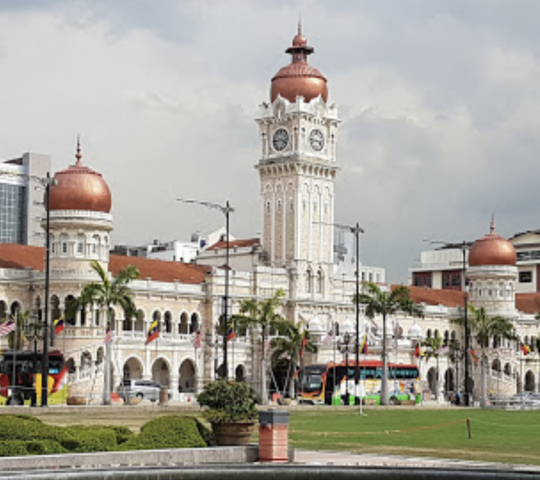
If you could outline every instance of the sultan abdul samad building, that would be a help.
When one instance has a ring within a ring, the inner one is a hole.
[[[291,321],[304,322],[320,346],[318,354],[305,355],[306,363],[321,363],[343,358],[335,347],[340,333],[354,331],[355,308],[352,300],[355,290],[354,268],[334,263],[334,215],[335,179],[339,171],[336,155],[339,123],[337,107],[330,103],[326,78],[307,61],[313,51],[300,31],[286,51],[293,59],[272,78],[269,100],[263,103],[256,121],[260,130],[261,152],[257,167],[260,179],[262,238],[231,241],[229,279],[232,314],[238,311],[239,302],[246,298],[267,299],[279,288],[287,292],[282,314]],[[111,385],[115,390],[123,377],[153,379],[169,386],[172,398],[190,401],[204,383],[213,379],[222,362],[222,350],[215,331],[221,313],[225,284],[225,242],[221,241],[202,252],[194,264],[108,254],[114,222],[111,213],[112,195],[103,176],[90,168],[78,148],[75,164],[55,174],[50,191],[50,320],[63,316],[67,300],[80,294],[82,286],[96,278],[89,262],[97,259],[112,276],[131,263],[141,271],[140,279],[131,283],[138,311],[136,319],[124,319],[121,309],[114,309]],[[516,255],[513,245],[492,230],[473,245],[469,257],[469,302],[512,319],[521,340],[495,343],[485,353],[489,359],[489,389],[508,394],[524,388],[530,390],[538,387],[539,356],[536,350],[525,356],[520,348],[520,341],[534,346],[539,328],[534,316],[540,309],[539,294],[516,294]],[[94,306],[66,319],[66,330],[54,342],[54,349],[63,350],[67,364],[70,395],[83,395],[99,403],[103,386],[105,312]],[[387,342],[390,362],[418,363],[413,354],[417,341],[440,334],[447,341],[464,338],[461,328],[450,322],[463,304],[462,292],[410,287],[414,301],[423,306],[424,316],[418,319],[402,314],[390,317]],[[0,243],[0,319],[17,310],[31,311],[36,318],[44,318],[44,248]],[[439,357],[440,382],[436,382],[436,359],[420,360],[424,394],[437,399],[463,384],[463,361],[446,353]],[[260,389],[260,338],[239,336],[228,345],[229,376],[244,379]],[[368,332],[369,358],[379,359],[382,342],[382,319],[369,320],[361,313],[361,335]],[[384,270],[362,266],[362,279],[384,283]],[[160,338],[146,347],[147,330],[154,320],[159,322]],[[193,344],[191,334],[200,329],[202,340],[200,347]],[[479,366],[471,362],[471,377],[479,379]],[[323,342],[329,331],[335,331],[334,342]],[[280,380],[281,368],[266,378]]]

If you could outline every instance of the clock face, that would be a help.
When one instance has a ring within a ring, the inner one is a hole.
[[[324,135],[321,130],[317,129],[313,129],[310,133],[309,138],[310,145],[312,149],[316,152],[320,152],[324,147],[325,142]]]
[[[278,128],[274,133],[272,140],[272,144],[275,151],[283,151],[287,146],[289,142],[289,135],[286,129],[282,128]]]

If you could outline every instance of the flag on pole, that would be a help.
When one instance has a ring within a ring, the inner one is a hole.
[[[108,321],[106,331],[104,343],[106,344],[112,341],[113,335],[113,333],[111,327],[111,323],[112,322]]]
[[[54,321],[53,323],[55,334],[58,335],[63,331],[64,331],[65,327],[64,316],[62,315],[61,317],[55,320]]]
[[[301,358],[303,357],[303,353],[308,341],[306,336],[306,332],[304,331],[302,334],[301,349],[300,347],[299,357]]]
[[[148,331],[146,344],[148,344],[159,337],[159,328],[158,321],[157,319],[152,322]]]
[[[0,325],[0,336],[4,336],[15,330],[16,330],[16,323],[11,317],[10,319]]]
[[[369,354],[368,353],[368,350],[367,333],[366,333],[363,338],[360,346],[359,353],[365,355]]]
[[[475,364],[478,363],[479,359],[479,358],[474,350],[475,349],[470,349],[470,353],[472,357]]]
[[[191,342],[194,348],[200,348],[202,344],[200,330],[195,330],[197,331],[192,332],[191,337]]]
[[[449,346],[447,345],[443,345],[438,349],[436,353],[439,355],[443,355],[447,354],[449,350]]]
[[[425,356],[425,354],[423,350],[421,348],[420,343],[418,343],[415,349],[414,354],[415,357],[418,358]]]
[[[526,356],[531,353],[531,350],[529,346],[523,343],[521,343],[520,348],[524,355],[525,356]]]
[[[334,332],[330,331],[323,340],[322,343],[325,346],[332,346],[334,337],[333,338],[333,333]]]
[[[227,341],[231,341],[232,340],[235,338],[235,334],[234,330],[233,325],[230,325],[227,337]]]

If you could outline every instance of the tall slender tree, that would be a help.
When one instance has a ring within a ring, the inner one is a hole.
[[[382,350],[381,356],[382,360],[381,405],[388,405],[388,368],[386,343],[387,331],[387,317],[400,311],[418,316],[422,316],[422,311],[412,300],[410,296],[410,290],[404,286],[397,286],[392,288],[388,291],[383,291],[377,284],[370,282],[363,283],[363,292],[354,300],[366,305],[366,317],[373,318],[378,315],[382,316],[383,327]]]
[[[490,316],[487,312],[484,307],[475,308],[472,304],[468,304],[468,328],[472,335],[476,337],[477,343],[480,349],[481,371],[481,406],[486,407],[486,400],[487,386],[486,367],[488,364],[488,349],[490,341],[495,337],[504,339],[513,340],[517,339],[514,326],[510,320],[500,315]],[[452,322],[463,327],[465,321],[463,316],[452,320]],[[465,352],[466,356],[471,352]]]
[[[280,359],[286,358],[289,362],[289,368],[287,376],[287,383],[285,387],[288,391],[290,397],[294,399],[294,375],[298,368],[302,368],[304,360],[303,352],[317,353],[318,349],[317,345],[314,343],[310,333],[304,326],[303,322],[298,322],[295,324],[291,322],[285,322],[277,327],[280,336],[272,340],[272,345],[273,349],[271,359],[272,365],[276,365]]]
[[[268,400],[266,380],[266,346],[267,336],[272,328],[278,331],[286,329],[285,323],[290,323],[277,311],[282,307],[285,294],[284,290],[278,289],[273,296],[263,301],[258,301],[255,299],[248,299],[243,301],[240,305],[240,313],[233,316],[231,320],[234,325],[244,326],[261,330],[261,395],[263,404],[266,404]]]
[[[109,326],[111,321],[111,311],[113,306],[119,306],[122,308],[125,318],[130,318],[136,314],[136,307],[133,298],[133,293],[128,284],[139,277],[140,272],[134,265],[130,265],[119,271],[117,277],[109,277],[109,275],[98,261],[92,261],[91,266],[98,276],[100,281],[87,283],[83,288],[79,297],[73,299],[68,305],[68,315],[72,315],[77,311],[85,307],[90,304],[95,304],[103,308],[106,313],[106,330]],[[105,362],[103,396],[103,405],[111,405],[110,375],[111,371],[111,342],[106,342],[105,347]]]

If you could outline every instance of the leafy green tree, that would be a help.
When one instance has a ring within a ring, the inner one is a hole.
[[[278,325],[277,328],[281,336],[273,339],[271,344],[273,348],[271,359],[273,365],[276,365],[282,357],[289,361],[289,368],[285,387],[288,391],[291,398],[294,398],[294,384],[293,375],[298,367],[303,368],[304,357],[301,352],[317,353],[318,349],[317,345],[313,341],[310,332],[304,326],[303,322],[298,322],[295,324],[290,322],[286,322],[282,325]],[[301,347],[305,341],[305,347]]]
[[[105,309],[107,316],[106,326],[109,326],[111,319],[111,308],[114,306],[120,306],[124,312],[125,318],[132,318],[136,313],[136,307],[133,298],[133,293],[128,284],[139,277],[140,273],[138,269],[133,265],[129,265],[125,268],[119,271],[117,277],[110,277],[98,261],[92,261],[91,266],[98,276],[100,281],[87,283],[83,288],[79,297],[75,298],[67,305],[68,315],[74,315],[74,313],[90,304],[96,304]],[[103,405],[111,405],[110,389],[111,345],[109,341],[106,346],[103,398]]]
[[[280,331],[284,331],[289,322],[277,311],[282,307],[285,294],[284,290],[278,289],[273,296],[263,301],[258,301],[254,299],[248,299],[241,302],[240,307],[240,313],[232,316],[231,320],[233,324],[242,327],[249,327],[261,330],[261,395],[263,404],[267,404],[266,365],[266,340],[271,328]]]
[[[410,290],[404,286],[397,286],[387,291],[383,291],[377,284],[370,282],[363,283],[363,291],[356,300],[360,303],[366,306],[365,312],[367,317],[372,318],[378,315],[382,315],[383,326],[382,355],[382,362],[381,405],[388,405],[388,369],[386,339],[387,335],[387,317],[400,311],[418,316],[422,316],[422,311],[412,300],[410,296]]]
[[[487,364],[489,366],[487,352],[490,342],[493,338],[499,338],[513,340],[517,339],[514,326],[511,321],[504,317],[499,315],[492,316],[488,315],[484,307],[475,308],[472,304],[468,304],[468,328],[473,336],[475,336],[480,349],[481,369],[481,406],[485,407],[486,403],[487,384],[486,373]],[[452,320],[452,322],[464,328],[464,315]],[[464,353],[468,355],[469,351]]]

